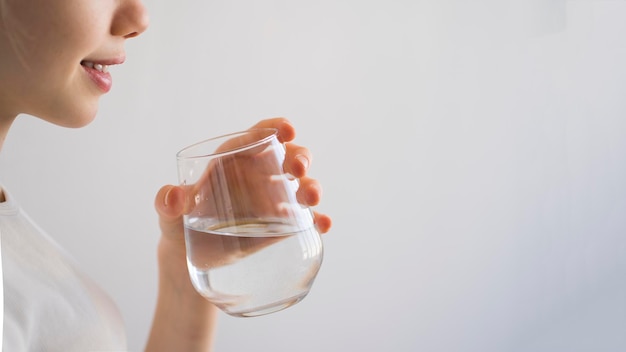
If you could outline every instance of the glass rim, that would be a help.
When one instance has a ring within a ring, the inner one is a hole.
[[[182,149],[176,153],[176,158],[179,160],[190,160],[211,157],[223,156],[247,150],[265,143],[272,138],[277,136],[278,132],[277,128],[254,128],[252,129],[239,131],[226,134],[206,139],[192,144]],[[224,139],[224,143],[229,138],[249,134],[256,132],[264,132],[268,133],[264,137],[257,139],[252,142],[226,149],[226,150],[215,152],[206,152],[190,153],[195,149],[202,145]]]

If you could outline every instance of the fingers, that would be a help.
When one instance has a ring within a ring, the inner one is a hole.
[[[318,181],[314,179],[308,177],[300,178],[300,184],[296,194],[297,199],[299,203],[304,205],[311,206],[315,206],[319,204],[321,199],[322,193],[322,188]]]
[[[311,164],[312,160],[312,155],[308,149],[291,143],[286,144],[286,149],[285,164],[283,165],[285,172],[289,173],[295,177],[300,178],[305,176]]]
[[[309,152],[307,148],[292,144],[286,144],[286,161],[284,166],[285,172],[287,172],[298,178],[306,175],[306,172],[310,166],[312,159],[311,153]],[[278,138],[281,143],[291,142],[295,137],[296,132],[294,126],[285,117],[277,117],[263,120],[254,125],[252,128],[276,128],[278,131]]]
[[[278,138],[281,143],[285,143],[286,151],[285,164],[283,165],[284,171],[289,173],[295,177],[300,179],[300,185],[297,194],[297,198],[300,203],[309,206],[314,206],[319,204],[322,194],[322,188],[318,181],[312,178],[306,177],[307,172],[311,165],[312,160],[312,156],[310,152],[307,148],[287,142],[294,140],[296,134],[295,129],[288,119],[281,117],[277,117],[263,120],[251,127],[254,128],[274,128],[278,130]],[[332,220],[328,215],[313,211],[314,219],[316,227],[320,233],[327,233],[332,226]],[[171,213],[180,212],[181,215],[183,211],[184,196],[181,191],[181,195],[175,195],[176,202],[180,202],[180,205],[172,206],[177,209]]]
[[[185,195],[183,189],[177,186],[167,185],[160,189],[155,198],[155,208],[159,216],[159,222],[163,235],[170,235],[177,236],[181,234],[183,230],[182,223],[182,216],[184,211]]]
[[[317,180],[308,177],[300,178],[300,185],[296,194],[299,203],[309,206],[315,206],[319,204],[322,194],[322,190],[321,186]],[[313,211],[314,217],[314,223],[319,233],[321,234],[328,233],[332,226],[332,220],[328,215]]]
[[[332,226],[332,219],[327,215],[316,212],[314,212],[314,222],[319,233],[323,234],[328,232]]]
[[[281,143],[292,141],[295,137],[296,134],[295,129],[288,119],[281,117],[272,118],[263,120],[259,122],[250,128],[274,128],[278,130],[278,138]]]

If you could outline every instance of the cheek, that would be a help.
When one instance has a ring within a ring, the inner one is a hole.
[[[101,44],[103,37],[107,35],[106,17],[100,8],[95,5],[99,2],[77,0],[8,0],[7,11],[10,18],[7,22],[7,27],[14,47],[23,61],[28,62],[34,58],[65,60],[82,55],[94,50]]]
[[[8,53],[10,59],[15,63],[19,63],[27,71],[34,69],[36,60],[40,62],[47,58],[44,54],[49,45],[57,43],[51,43],[50,38],[54,31],[48,23],[37,21],[37,13],[23,13],[21,5],[10,12],[10,18],[5,21],[5,31],[6,45],[11,52]],[[62,51],[57,48],[58,52]]]
[[[0,0],[2,15],[7,14],[10,19],[7,23],[0,23],[0,60],[3,64],[0,68],[0,79],[10,84],[18,110],[36,116],[57,124],[72,127],[81,127],[91,122],[96,114],[99,96],[85,88],[85,81],[80,61],[102,48],[108,35],[106,9],[98,8],[115,2],[110,1],[60,0]]]

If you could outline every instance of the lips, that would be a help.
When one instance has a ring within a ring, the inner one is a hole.
[[[122,64],[125,58],[121,57],[117,59],[105,60],[85,60],[81,61],[81,65],[95,85],[104,93],[109,92],[112,86],[112,78],[108,70],[110,65]]]
[[[85,66],[85,67],[94,69],[103,73],[107,73],[108,71],[108,65],[100,64],[101,63],[96,63],[89,61],[85,61],[81,62],[81,65]]]

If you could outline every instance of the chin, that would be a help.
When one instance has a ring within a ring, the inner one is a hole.
[[[43,120],[58,126],[69,128],[81,128],[87,126],[95,119],[97,112],[97,106],[93,106],[85,109],[69,109],[60,111],[56,111],[46,114],[32,114]]]
[[[90,121],[77,123],[65,124],[59,124],[57,125],[66,128],[75,129],[79,129],[85,127],[90,124],[92,120]]]
[[[84,127],[88,125],[95,120],[96,115],[95,112],[92,116],[85,118],[87,117],[81,117],[80,119],[72,120],[65,124],[58,124],[61,126],[69,128],[80,128]]]

